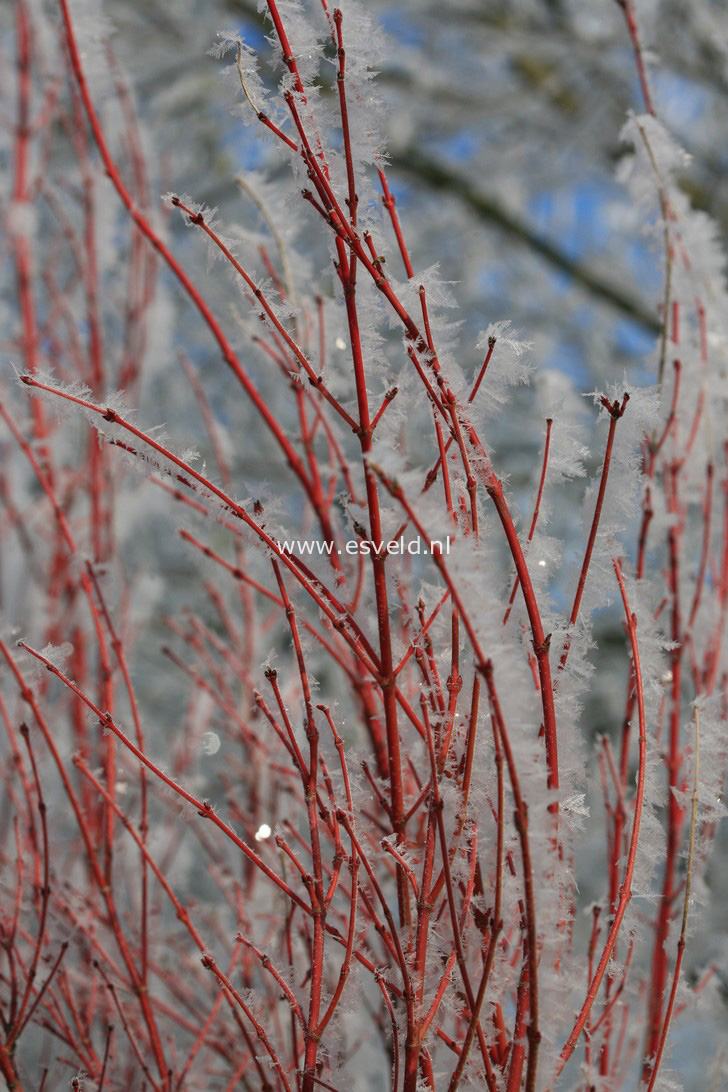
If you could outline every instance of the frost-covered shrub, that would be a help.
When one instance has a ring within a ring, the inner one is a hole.
[[[456,286],[443,282],[435,254],[418,270],[388,182],[376,73],[387,45],[365,8],[267,0],[270,28],[265,69],[236,31],[221,33],[212,55],[223,64],[230,106],[269,143],[269,177],[240,176],[245,223],[227,225],[198,201],[173,191],[157,202],[132,99],[99,21],[62,1],[60,26],[20,0],[17,6],[18,94],[10,148],[16,171],[6,226],[15,279],[18,384],[9,371],[0,406],[10,473],[4,480],[3,717],[5,744],[2,1073],[9,1088],[74,1076],[76,1087],[231,1088],[620,1088],[635,1077],[670,1088],[668,1031],[689,1006],[715,1014],[720,948],[708,944],[684,967],[698,923],[710,914],[709,860],[724,810],[728,516],[723,258],[708,218],[692,210],[676,179],[686,158],[653,110],[632,0],[622,3],[647,109],[626,122],[620,176],[660,260],[664,284],[649,385],[630,375],[586,393],[540,363],[528,339],[498,318],[465,350]],[[178,358],[170,315],[178,294],[195,313],[208,344]],[[623,718],[595,733],[586,702],[606,681],[623,692]],[[179,264],[177,216],[200,240],[199,267]],[[229,273],[233,307],[218,309],[207,275],[217,262]],[[532,507],[520,513],[508,479],[514,469],[531,480]],[[618,615],[626,636],[618,651],[600,638],[600,620]],[[506,423],[519,465],[504,465],[492,441]],[[182,388],[196,400],[199,427],[180,411]]]

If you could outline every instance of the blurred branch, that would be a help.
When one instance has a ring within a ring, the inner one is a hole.
[[[420,182],[435,190],[442,190],[457,198],[482,221],[496,226],[507,235],[528,247],[553,267],[566,274],[576,283],[650,332],[657,333],[661,329],[658,317],[647,304],[635,298],[633,294],[570,257],[556,245],[539,234],[530,225],[516,217],[496,200],[472,186],[468,180],[440,161],[411,148],[390,155],[392,166],[398,170],[413,176]]]

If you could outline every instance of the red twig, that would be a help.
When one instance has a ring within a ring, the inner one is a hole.
[[[602,953],[587,992],[585,1000],[573,1027],[562,1049],[555,1075],[557,1079],[573,1052],[586,1023],[604,977],[632,892],[631,888],[635,865],[644,797],[646,772],[646,750],[647,744],[644,699],[644,690],[637,638],[637,618],[630,608],[628,596],[619,560],[613,562],[623,604],[631,650],[639,720],[639,761],[631,839],[619,900]]]

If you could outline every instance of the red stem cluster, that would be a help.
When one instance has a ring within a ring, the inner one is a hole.
[[[550,982],[577,956],[568,865],[573,848],[563,814],[556,688],[565,671],[599,535],[618,429],[630,398],[600,400],[610,420],[594,510],[555,678],[544,605],[529,565],[559,420],[548,418],[531,522],[522,533],[479,422],[499,344],[492,336],[466,394],[458,394],[438,353],[437,319],[408,244],[383,165],[376,172],[389,231],[412,291],[400,291],[385,273],[388,243],[361,229],[358,189],[362,181],[352,120],[362,96],[347,64],[347,19],[322,0],[336,71],[337,147],[324,135],[277,0],[266,2],[287,75],[276,122],[255,107],[246,88],[242,45],[236,59],[243,95],[284,156],[302,161],[307,180],[300,207],[330,244],[351,400],[330,365],[332,337],[322,296],[297,298],[277,218],[254,198],[273,240],[242,259],[202,210],[175,196],[171,203],[220,255],[260,323],[248,361],[157,225],[133,102],[112,52],[106,53],[128,157],[113,151],[92,95],[68,0],[61,0],[61,83],[43,80],[27,0],[16,0],[17,94],[13,207],[40,205],[49,225],[47,253],[34,252],[31,233],[10,232],[20,320],[17,338],[32,419],[23,425],[10,392],[0,391],[0,420],[23,467],[27,504],[0,478],[8,538],[17,537],[44,604],[41,625],[15,647],[0,635],[6,692],[0,710],[9,755],[2,849],[9,895],[0,914],[0,1072],[8,1089],[32,1088],[81,1069],[95,1086],[146,1087],[163,1092],[205,1085],[305,1092],[337,1087],[370,1033],[390,1062],[392,1092],[434,1089],[439,1071],[452,1092],[468,1079],[494,1092],[553,1086],[585,1037],[587,1061],[616,1089],[632,1048],[615,1026],[633,959],[631,939],[621,982],[610,973],[632,892],[647,781],[648,722],[636,624],[622,560],[613,560],[630,654],[629,687],[619,756],[606,738],[598,753],[607,813],[609,891],[584,952],[586,991],[549,1071],[542,1062]],[[651,544],[651,495],[663,486],[670,510],[665,585],[672,641],[666,756],[669,790],[684,790],[682,718],[688,685],[696,698],[723,687],[720,652],[728,601],[728,492],[720,558],[712,548],[717,468],[707,467],[699,567],[690,606],[680,600],[686,504],[682,474],[704,412],[699,398],[688,436],[677,435],[684,389],[675,348],[673,400],[662,433],[644,442],[644,505],[636,558],[639,579]],[[126,483],[121,459],[148,470],[158,499],[209,530],[175,529],[207,573],[194,604],[159,620],[169,635],[151,697],[134,649],[133,579],[116,517]],[[160,267],[166,267],[212,337],[230,377],[179,360],[215,464],[214,473],[140,425],[106,391],[123,385],[131,402],[139,395]],[[404,487],[380,460],[378,440],[398,411],[396,385],[376,396],[364,328],[366,304],[378,295],[402,337],[401,358],[423,394],[431,445],[420,495]],[[237,499],[238,450],[231,456],[215,408],[221,389],[243,399],[309,529],[324,545],[320,563],[280,541],[265,503]],[[685,942],[685,923],[666,1009],[669,955],[664,946],[675,910],[684,813],[670,791],[663,890],[655,929],[642,1073],[654,1083],[671,1021]],[[478,566],[485,538],[500,537],[510,569],[495,627],[483,627],[482,604],[467,592],[461,563],[431,539],[431,512],[438,512],[458,551]],[[99,227],[102,173],[117,192],[127,229],[121,345],[110,338],[104,316],[109,297]],[[414,590],[421,573],[386,547],[393,518],[404,534],[432,544],[426,562],[440,586],[432,600]],[[48,405],[69,409],[92,426],[72,465],[62,457]],[[58,200],[51,147],[60,133],[75,165],[74,205]],[[530,726],[516,712],[500,653],[510,648],[533,714]],[[34,1069],[20,1043],[32,1023],[62,1052]],[[704,649],[693,637],[711,588],[721,620]],[[545,882],[561,885],[563,918],[550,921],[538,889]],[[204,745],[226,748],[205,798]],[[649,93],[631,2],[623,2],[645,93]],[[634,709],[639,722],[635,792],[628,785]],[[200,899],[185,871],[185,854],[204,877]],[[350,1034],[349,1001],[362,1008],[361,1028]],[[73,647],[65,664],[52,647],[68,639]],[[667,299],[677,345],[679,306]],[[514,611],[525,639],[505,628]],[[177,710],[159,727],[169,699]]]

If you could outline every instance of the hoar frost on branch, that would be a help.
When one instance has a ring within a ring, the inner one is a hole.
[[[16,309],[13,360],[22,382],[3,381],[0,410],[9,475],[2,478],[4,579],[0,716],[5,734],[0,1071],[8,1088],[41,1087],[61,1079],[100,1087],[317,1089],[619,1089],[631,1081],[668,1089],[671,1026],[701,1007],[716,1018],[720,947],[690,956],[699,920],[710,913],[710,859],[724,812],[728,670],[728,459],[724,260],[711,222],[692,208],[676,181],[685,156],[655,113],[633,0],[620,0],[646,107],[626,122],[621,173],[660,261],[663,279],[650,385],[629,375],[581,398],[565,375],[548,370],[507,320],[491,321],[476,346],[463,344],[456,285],[443,283],[437,261],[418,271],[389,182],[375,75],[388,45],[363,6],[267,0],[266,66],[236,32],[224,32],[210,53],[226,64],[227,100],[267,144],[271,178],[239,177],[244,225],[226,224],[197,200],[171,192],[165,200],[200,238],[200,268],[177,258],[176,216],[165,222],[131,93],[106,35],[90,35],[95,16],[61,0],[59,21],[34,2],[16,0],[17,89],[9,140],[15,180],[6,231]],[[174,360],[173,336],[154,329],[177,295],[209,337],[204,352]],[[492,431],[502,420],[519,437],[532,500],[520,512]],[[584,709],[603,677],[624,687],[623,719],[596,734]],[[201,246],[229,272],[235,306],[218,308]],[[381,548],[403,536],[448,544],[414,560]],[[618,656],[600,640],[598,620],[611,609],[625,629]],[[154,564],[166,582],[162,608],[141,577]],[[533,384],[533,416],[523,420],[513,392]],[[178,390],[191,394],[199,426],[176,412]],[[306,555],[280,543],[308,538],[327,547]]]

